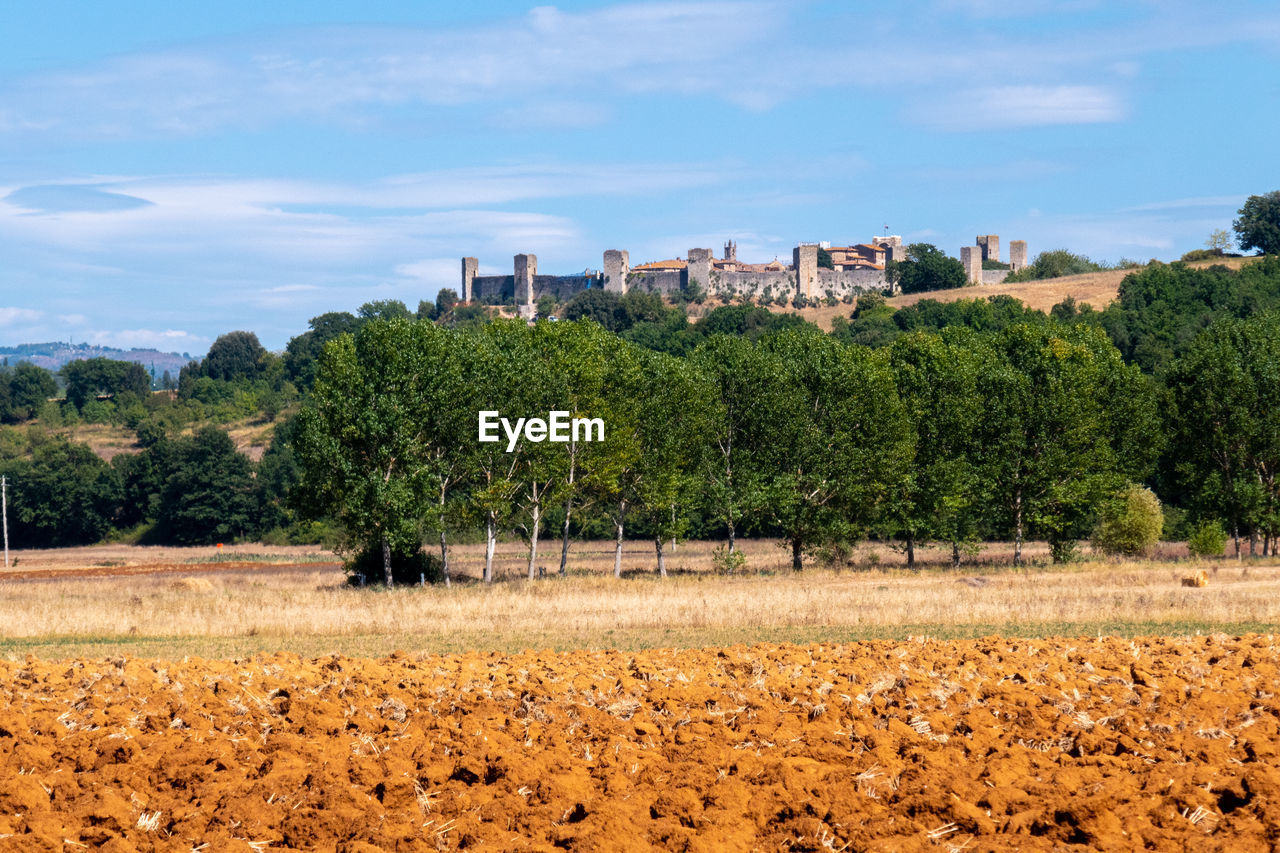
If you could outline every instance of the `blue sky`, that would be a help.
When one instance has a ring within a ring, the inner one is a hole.
[[[863,242],[883,229],[957,253],[980,232],[1027,240],[1031,253],[1062,247],[1100,259],[1175,259],[1230,222],[1247,195],[1280,189],[1275,140],[1280,137],[1280,10],[1271,2],[1135,2],[948,0],[896,4],[795,2],[485,4],[292,2],[195,4],[47,0],[0,9],[0,250],[0,345],[61,339],[202,353],[221,332],[247,328],[278,350],[316,314],[391,297],[415,305],[458,283],[460,256],[479,256],[482,272],[509,272],[513,253],[536,252],[541,272],[567,273],[600,266],[603,249],[627,248],[635,264],[734,239],[744,260],[787,258],[797,241]]]

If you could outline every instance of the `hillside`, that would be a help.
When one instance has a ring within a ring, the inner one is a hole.
[[[1010,284],[978,285],[954,289],[896,296],[888,300],[888,304],[896,308],[906,307],[926,298],[943,302],[999,295],[1013,296],[1032,308],[1046,312],[1069,296],[1078,302],[1089,304],[1100,311],[1117,297],[1120,283],[1133,269],[1113,270]],[[1217,264],[1236,269],[1257,259],[1250,257],[1193,262],[1188,265],[1194,268],[1205,268]]]
[[[84,343],[47,342],[43,343],[29,343],[0,347],[0,357],[12,362],[27,361],[54,372],[70,361],[99,357],[140,364],[158,377],[168,370],[175,379],[182,367],[194,359],[187,353],[160,352],[154,349],[132,349],[128,350]]]
[[[1132,270],[1111,270],[1099,272],[1010,284],[978,285],[953,289],[895,296],[886,301],[893,309],[909,306],[923,299],[932,299],[943,302],[1003,295],[1013,296],[1032,308],[1046,312],[1070,296],[1080,303],[1087,303],[1100,311],[1117,297],[1120,283]],[[837,316],[848,318],[852,312],[851,306],[842,303],[834,306],[820,306],[796,310],[789,306],[768,305],[768,309],[776,313],[797,313],[826,331],[830,331],[833,319]],[[1258,258],[1246,257],[1209,261],[1191,262],[1189,266],[1199,268],[1220,264],[1236,269]]]

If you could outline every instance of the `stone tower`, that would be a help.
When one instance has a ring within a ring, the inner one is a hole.
[[[981,250],[981,256],[982,260],[1000,261],[1000,250],[999,235],[978,235],[976,238],[976,244]]]
[[[515,300],[518,313],[523,317],[532,317],[534,312],[533,297],[534,286],[537,273],[537,259],[535,254],[519,254],[514,256],[514,268]]]
[[[966,246],[961,249],[961,262],[965,269],[967,279],[970,284],[981,284],[983,280],[982,269],[982,251],[980,246]]]
[[[736,261],[736,241],[730,240],[725,243],[724,254],[724,260],[729,261]]]
[[[1027,265],[1027,246],[1026,241],[1020,240],[1015,240],[1010,242],[1009,247],[1009,263],[1011,271],[1015,272],[1025,268]]]
[[[797,297],[811,299],[818,288],[818,246],[814,244],[802,244],[793,249],[793,264],[796,270],[797,282]]]
[[[462,278],[460,296],[461,302],[470,302],[474,300],[473,289],[473,284],[478,272],[478,260],[474,257],[464,257],[462,260]]]
[[[604,290],[624,295],[627,291],[627,277],[630,271],[629,264],[629,253],[625,250],[606,250],[603,257]]]
[[[688,252],[687,270],[684,282],[686,288],[695,282],[702,288],[703,292],[709,294],[711,289],[712,250],[704,248],[690,248]]]

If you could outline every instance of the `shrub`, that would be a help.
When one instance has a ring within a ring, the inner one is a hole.
[[[1093,540],[1094,547],[1106,553],[1133,556],[1148,553],[1159,539],[1164,523],[1164,518],[1159,499],[1148,489],[1132,484],[1102,506]]]
[[[399,585],[418,585],[423,575],[427,583],[434,583],[444,578],[439,558],[419,548],[411,553],[392,551],[392,573],[394,582]],[[357,586],[363,583],[371,585],[382,583],[384,578],[383,556],[380,546],[360,552],[346,563],[345,568],[348,574],[348,582]]]
[[[1227,540],[1227,533],[1219,521],[1207,518],[1196,525],[1188,538],[1188,549],[1192,557],[1201,558],[1213,558],[1222,556]]]
[[[720,545],[713,551],[712,562],[714,571],[718,574],[735,574],[745,569],[746,557],[739,548],[730,553],[726,545]]]

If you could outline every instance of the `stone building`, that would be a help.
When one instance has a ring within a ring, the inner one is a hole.
[[[532,316],[534,303],[548,293],[563,301],[582,290],[594,287],[621,294],[636,289],[667,295],[690,290],[694,285],[709,296],[738,296],[817,300],[829,297],[839,299],[868,290],[885,290],[884,263],[905,258],[901,237],[893,236],[833,248],[819,243],[803,243],[794,247],[790,265],[776,258],[763,264],[738,261],[736,242],[726,241],[723,257],[717,259],[709,248],[689,248],[687,257],[649,262],[632,266],[627,250],[610,249],[604,252],[601,271],[587,270],[580,274],[557,276],[538,274],[535,254],[515,255],[512,275],[479,275],[478,258],[462,258],[461,300],[500,303],[513,299],[521,315]],[[833,268],[819,266],[819,248],[830,253]]]

